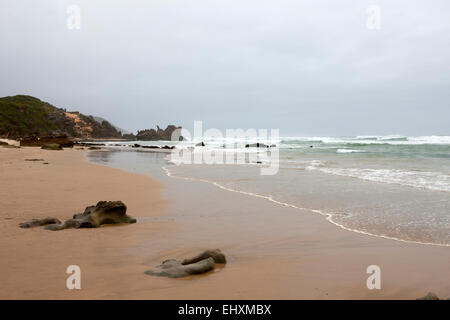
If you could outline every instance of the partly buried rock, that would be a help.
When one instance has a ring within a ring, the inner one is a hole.
[[[61,224],[61,221],[56,218],[46,217],[47,218],[39,219],[33,219],[32,221],[26,222],[20,224],[18,225],[22,228],[29,228],[47,225],[54,224]]]
[[[212,257],[215,263],[226,264],[226,258],[224,254],[222,253],[220,249],[216,249],[214,250],[207,250],[194,257],[189,259],[185,259],[182,261],[182,265],[186,265],[198,262],[199,261]]]
[[[148,275],[163,276],[171,278],[179,278],[194,274],[199,274],[207,272],[215,268],[214,259],[211,257],[189,265],[183,265],[178,261],[174,259],[165,260],[161,265],[157,267],[153,270],[148,270],[143,273]]]
[[[225,256],[219,249],[214,250],[209,250],[205,251],[198,255],[194,257],[189,259],[185,259],[181,262],[177,261],[179,260],[171,259],[165,260],[162,264],[151,270],[146,270],[148,271],[143,272],[148,275],[160,276],[174,278],[179,278],[184,277],[189,275],[205,273],[214,269],[216,263],[225,264],[226,260]]]
[[[440,300],[438,296],[434,293],[433,292],[429,292],[427,295],[416,299],[417,300]]]
[[[96,228],[104,224],[136,223],[136,219],[131,217],[126,214],[127,208],[125,204],[121,201],[99,201],[96,206],[90,206],[85,209],[84,213],[80,214],[75,214],[72,219],[67,220],[62,224],[57,224],[47,225],[45,229],[54,231],[57,230],[61,230],[71,228]]]

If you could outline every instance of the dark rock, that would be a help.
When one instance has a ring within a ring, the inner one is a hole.
[[[161,147],[157,146],[152,146],[154,145],[150,146],[142,146],[142,148],[153,149],[158,149]]]
[[[57,144],[46,144],[41,147],[41,149],[50,150],[61,150],[63,149],[61,145]]]
[[[148,275],[159,276],[173,278],[179,278],[194,274],[199,274],[207,272],[212,270],[215,268],[214,259],[210,257],[192,264],[187,265],[183,265],[178,261],[174,259],[165,260],[162,264],[158,266],[154,269],[143,272]]]
[[[92,146],[87,149],[89,150],[98,150],[103,149],[101,147],[93,146]]]
[[[62,224],[52,224],[45,227],[48,230],[60,230],[70,228],[96,228],[104,224],[134,223],[137,221],[126,214],[127,208],[125,204],[121,201],[99,201],[96,206],[90,206],[85,209],[84,213],[80,214],[75,214],[72,219],[68,219]]]
[[[213,250],[207,250],[201,253],[196,256],[189,259],[185,259],[182,261],[182,265],[185,265],[194,263],[207,258],[211,257],[213,258],[215,263],[225,264],[226,262],[226,258],[224,254],[222,253],[220,249],[217,249]]]
[[[39,159],[34,158],[30,159],[25,159],[24,161],[36,162],[37,161],[44,161],[44,159]]]
[[[417,300],[440,300],[436,294],[432,292],[429,292],[427,295],[420,298],[415,299]]]
[[[138,148],[142,146],[138,144],[134,144],[133,146],[132,144],[132,148]]]
[[[169,125],[166,129],[162,129],[157,125],[157,130],[151,129],[147,129],[139,131],[136,136],[136,140],[153,141],[159,140],[174,141],[183,141],[181,134],[182,127],[177,127],[173,125]]]
[[[161,149],[173,149],[176,147],[172,146],[164,145],[166,146],[162,146]]]
[[[56,218],[47,217],[43,219],[33,219],[32,221],[21,223],[18,225],[22,228],[30,228],[34,227],[47,225],[54,224],[61,224],[61,221]]]
[[[199,274],[207,272],[214,269],[216,263],[225,264],[226,260],[225,255],[218,249],[214,250],[207,250],[194,257],[189,259],[185,259],[181,262],[177,260],[173,259],[166,260],[160,265],[153,269],[143,272],[148,275],[163,276],[173,278],[178,278],[183,277],[194,274]]]
[[[204,147],[205,145],[203,141],[201,142],[196,144],[195,146],[199,146]]]
[[[8,146],[9,144],[5,142],[1,141],[0,142],[0,146]]]
[[[245,147],[246,148],[254,147],[259,148],[269,148],[269,146],[263,143],[254,143],[252,144],[246,144]]]

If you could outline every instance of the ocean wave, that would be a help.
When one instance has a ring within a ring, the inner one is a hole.
[[[354,144],[363,145],[380,144],[403,145],[450,145],[450,136],[413,136],[391,135],[384,136],[366,136],[344,137],[326,137],[328,136],[320,137],[286,137],[281,139],[282,146],[288,144],[291,148],[293,144],[326,144],[339,145]]]
[[[278,205],[298,210],[307,211],[321,215],[325,217],[327,221],[345,230],[370,236],[409,243],[414,243],[427,245],[444,246],[449,247],[450,244],[446,243],[417,241],[383,234],[379,234],[366,231],[359,228],[349,227],[338,221],[335,216],[336,214],[331,212],[327,212],[320,210],[296,205],[292,203],[281,201],[271,196],[242,190],[224,185],[216,181],[206,179],[191,177],[176,175],[170,171],[167,167],[163,166],[162,169],[168,177],[211,184],[223,190],[262,199]],[[319,167],[325,165],[320,161],[314,159],[314,166]]]
[[[310,166],[305,168],[309,170],[318,170],[325,173],[330,174],[355,178],[382,183],[394,184],[437,191],[450,192],[450,175],[448,175],[438,172],[409,171],[396,169],[372,169],[350,168],[335,168],[325,167],[322,162],[312,162]]]
[[[363,153],[367,152],[364,150],[348,149],[337,149],[336,153]]]

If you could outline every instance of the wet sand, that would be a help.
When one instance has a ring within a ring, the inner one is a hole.
[[[2,208],[0,215],[0,299],[271,299],[414,299],[432,291],[442,298],[450,297],[450,248],[405,243],[362,235],[340,229],[316,214],[295,210],[241,194],[223,191],[210,184],[173,179],[161,183],[147,176],[89,163],[84,160],[84,150],[47,151],[36,148],[6,149],[0,147],[0,197]],[[39,217],[54,216],[63,221],[100,200],[122,200],[128,205],[128,215],[138,218],[138,224],[121,226],[108,226],[96,229],[65,230],[57,232],[46,231],[41,228],[19,229],[18,223]],[[170,279],[147,276],[143,272],[169,258],[183,258],[209,248],[221,248],[228,258],[228,264],[208,274],[180,279]],[[82,290],[68,290],[65,285],[67,275],[64,270],[71,264],[80,265],[82,274]],[[366,267],[375,264],[381,267],[381,290],[368,290],[366,286]],[[50,163],[23,161],[27,158],[40,158]]]

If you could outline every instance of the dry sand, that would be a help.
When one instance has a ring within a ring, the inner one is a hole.
[[[173,189],[172,193],[180,196],[170,203],[162,195],[162,184],[149,177],[85,162],[83,150],[48,151],[37,148],[5,149],[0,147],[0,199],[2,206],[0,217],[0,298],[5,299],[351,299],[412,299],[433,291],[443,298],[450,297],[450,248],[406,243],[372,237],[341,230],[318,215],[304,213],[239,194],[223,191],[206,184],[178,181],[177,185],[183,192]],[[20,229],[18,223],[40,217],[53,216],[63,220],[100,200],[122,200],[128,205],[128,214],[138,219],[138,224],[52,232],[41,228]],[[158,278],[145,275],[144,271],[168,258],[180,258],[195,254],[202,249],[220,247],[227,255],[229,262],[226,266],[204,275],[177,279]],[[80,265],[82,274],[82,290],[67,290],[65,269],[71,264]],[[366,286],[366,267],[372,264],[380,265],[382,272],[382,290],[368,290]],[[31,158],[43,159],[49,163],[23,161]]]

